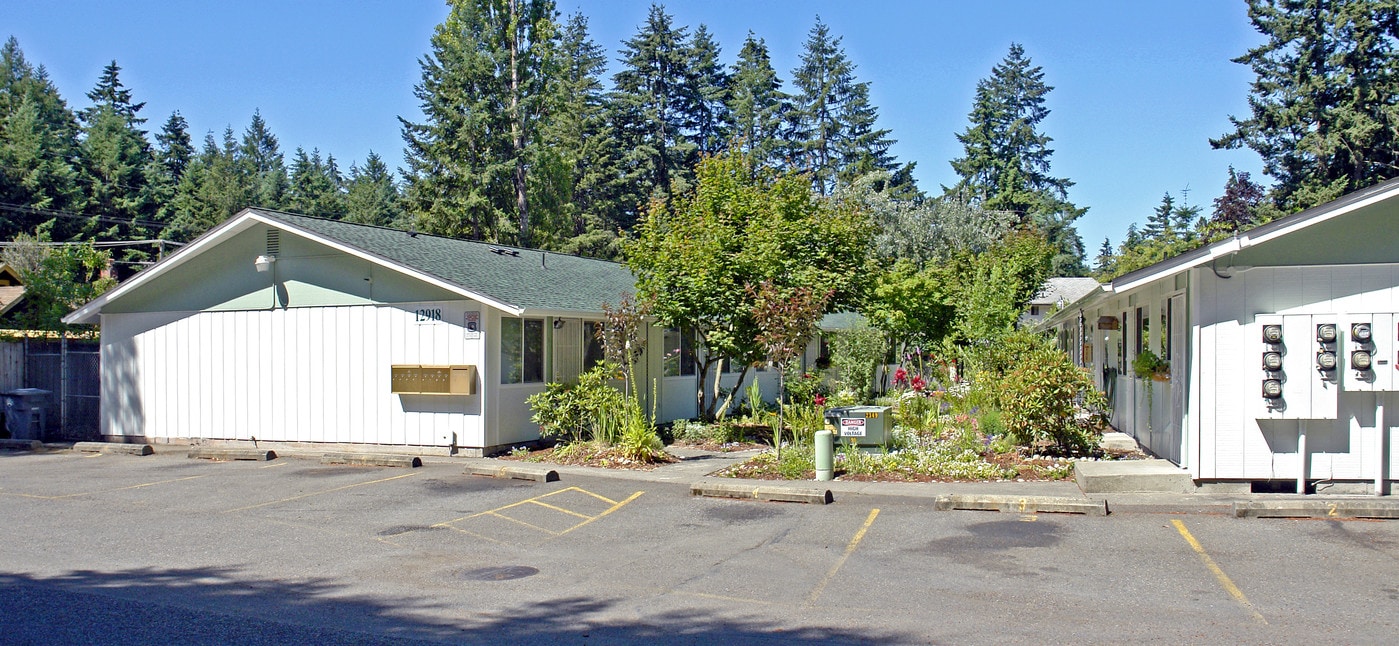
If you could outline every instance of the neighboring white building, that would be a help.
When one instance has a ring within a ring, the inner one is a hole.
[[[1124,275],[1046,319],[1040,327],[1057,330],[1061,346],[1092,372],[1111,400],[1113,426],[1136,437],[1149,450],[1184,467],[1199,481],[1254,483],[1287,480],[1380,493],[1386,491],[1399,466],[1395,449],[1399,378],[1399,181],[1391,181]],[[1169,362],[1169,368],[1150,379],[1133,375],[1133,359],[1147,349]]]
[[[545,381],[570,381],[602,355],[592,331],[603,319],[602,306],[634,293],[634,277],[622,264],[249,208],[65,318],[65,322],[101,324],[101,434],[113,441],[186,442],[208,440],[373,444],[441,448],[444,452],[487,453],[539,438],[525,398],[544,389]],[[644,398],[657,394],[660,421],[695,417],[695,369],[679,331],[649,328],[648,353],[636,370]],[[775,391],[776,373],[758,374],[769,398]]]
[[[1054,277],[1047,280],[1040,291],[1027,304],[1026,310],[1019,319],[1020,326],[1029,328],[1067,304],[1075,302],[1084,296],[1101,288],[1100,284],[1095,279],[1087,277]]]

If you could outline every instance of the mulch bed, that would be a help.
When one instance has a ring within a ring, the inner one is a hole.
[[[531,450],[525,455],[508,454],[497,457],[502,460],[526,462],[543,462],[555,464],[635,470],[652,470],[661,465],[680,461],[680,459],[667,455],[655,462],[638,462],[624,457],[620,451],[614,448],[595,449],[591,447],[576,449],[561,454],[558,446]]]

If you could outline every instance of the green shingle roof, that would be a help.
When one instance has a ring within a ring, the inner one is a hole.
[[[284,223],[290,229],[297,229],[330,239],[391,264],[429,275],[468,291],[521,309],[590,312],[600,311],[603,303],[615,304],[624,296],[634,294],[635,276],[622,264],[543,251],[456,239],[262,209],[250,209],[253,213],[265,219]]]

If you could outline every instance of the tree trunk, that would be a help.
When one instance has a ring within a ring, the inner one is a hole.
[[[519,244],[523,247],[530,247],[529,213],[528,209],[525,155],[525,125],[520,103],[521,86],[520,73],[520,20],[518,0],[510,0],[509,5],[510,16],[509,20],[510,78],[510,101],[512,144],[515,165],[514,174],[514,184],[519,222]]]

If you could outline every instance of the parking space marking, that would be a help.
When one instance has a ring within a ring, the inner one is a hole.
[[[461,517],[433,525],[433,527],[445,527],[483,539],[479,534],[456,527],[456,523],[483,517],[493,517],[509,521],[549,535],[552,539],[562,536],[602,518],[614,512],[638,498],[645,491],[637,491],[627,498],[619,501],[576,487],[568,487],[492,509]],[[535,506],[578,518],[583,520],[563,530],[551,530],[513,517],[503,512],[526,505]],[[590,496],[611,506],[596,515],[589,515],[544,502],[544,499],[570,492],[574,492]]]
[[[263,466],[257,467],[260,469],[265,469],[278,467],[285,466],[291,463],[286,461],[277,461],[270,464]]]
[[[814,604],[844,564],[855,550],[880,512],[878,508],[872,509],[864,523],[856,533],[847,546],[845,551],[826,575],[810,593],[806,601],[807,605]]]
[[[224,511],[223,513],[234,513],[283,503],[358,487],[381,483],[417,475],[416,473],[409,473],[366,482],[357,483],[320,491],[313,492],[276,500],[241,507]]]
[[[103,490],[56,495],[44,495],[6,492],[0,492],[0,495],[5,495],[35,499],[50,500],[56,500],[136,489],[206,477],[206,474],[139,484]]]
[[[1182,521],[1172,519],[1172,523],[1180,534],[1197,554],[1205,565],[1213,574],[1222,587],[1239,603],[1250,612],[1255,620],[1266,625],[1267,621],[1255,608],[1243,593],[1215,562],[1204,549],[1197,539],[1191,534]]]

